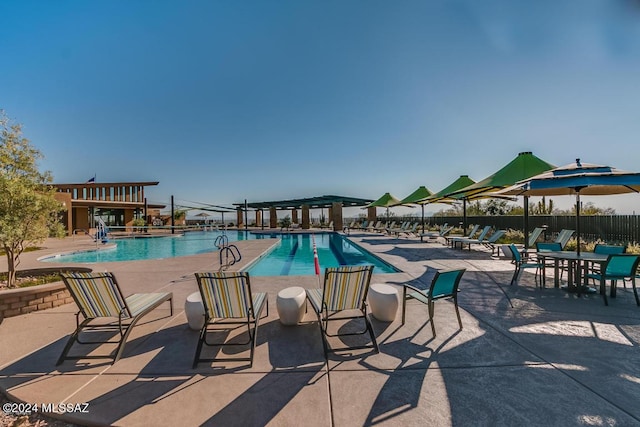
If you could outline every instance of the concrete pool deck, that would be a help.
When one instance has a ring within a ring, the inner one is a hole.
[[[87,413],[65,414],[64,419],[83,425],[176,425],[307,426],[542,425],[640,425],[640,312],[629,289],[618,289],[618,297],[605,307],[599,294],[579,297],[556,288],[536,289],[531,273],[525,272],[518,286],[508,286],[514,267],[506,260],[492,259],[486,250],[454,250],[437,243],[420,243],[419,239],[396,238],[373,233],[351,233],[350,239],[404,271],[396,274],[374,274],[372,282],[399,285],[407,281],[426,287],[437,269],[467,268],[460,287],[459,301],[464,328],[459,330],[451,302],[436,303],[436,339],[432,335],[425,306],[411,300],[407,306],[407,324],[400,326],[400,312],[393,323],[372,320],[380,348],[379,355],[363,350],[330,355],[326,361],[315,315],[308,311],[301,326],[282,326],[278,320],[275,302],[277,291],[288,286],[318,287],[316,276],[252,277],[252,289],[269,293],[269,316],[261,321],[253,368],[247,368],[241,363],[200,364],[197,369],[190,369],[198,334],[188,328],[183,309],[186,297],[197,290],[193,272],[217,269],[216,255],[210,253],[172,259],[91,264],[95,271],[114,271],[126,295],[135,292],[172,291],[174,295],[174,317],[164,305],[150,314],[133,330],[121,360],[112,366],[107,359],[67,361],[57,368],[54,364],[75,324],[75,304],[5,319],[0,326],[0,388],[13,399],[29,403],[88,403]],[[35,259],[44,254],[89,244],[80,238],[46,241],[45,250],[23,254],[21,268],[46,267]],[[268,249],[274,240],[238,241],[244,259],[237,269]],[[110,351],[112,347],[102,346],[98,351]],[[345,344],[334,338],[334,346]]]

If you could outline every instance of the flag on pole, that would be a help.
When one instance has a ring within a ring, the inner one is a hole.
[[[94,174],[94,176],[87,180],[86,183],[91,183],[95,182],[95,180],[96,176]]]
[[[314,262],[315,270],[315,274],[319,276],[320,274],[320,266],[319,261],[316,244],[315,239],[315,237],[312,233],[313,250]]]

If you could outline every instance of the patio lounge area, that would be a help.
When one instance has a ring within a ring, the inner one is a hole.
[[[640,424],[640,309],[636,306],[632,291],[619,285],[617,297],[604,306],[599,294],[577,296],[556,288],[537,289],[532,272],[524,272],[517,285],[509,286],[514,269],[509,260],[492,258],[489,249],[474,246],[472,251],[453,250],[436,241],[420,242],[419,236],[399,239],[394,236],[352,231],[349,238],[404,272],[391,274],[374,274],[371,282],[399,287],[405,282],[426,289],[437,270],[465,268],[458,298],[463,327],[460,331],[452,302],[438,301],[434,309],[437,337],[433,337],[425,304],[410,300],[407,304],[406,323],[402,326],[400,310],[392,323],[371,318],[380,353],[365,349],[325,355],[317,319],[310,307],[299,326],[285,326],[279,321],[275,303],[278,290],[293,286],[318,288],[317,276],[250,277],[253,292],[268,292],[269,316],[260,322],[252,368],[241,362],[202,364],[191,368],[199,332],[189,329],[183,306],[188,296],[198,290],[194,273],[218,269],[215,253],[160,260],[91,264],[94,271],[113,271],[126,295],[136,292],[173,292],[174,316],[162,305],[143,318],[132,332],[121,359],[113,365],[109,359],[68,360],[56,367],[56,362],[75,325],[75,304],[4,319],[0,327],[0,387],[12,400],[30,403],[74,403],[87,412],[72,412],[55,416],[81,425],[342,426],[383,425],[393,426],[634,425]],[[35,258],[79,245],[76,240],[48,241],[43,251],[23,254],[21,268],[43,267]],[[243,256],[239,269],[266,251],[276,240],[267,239],[236,242]],[[336,347],[368,341],[366,337],[334,338]],[[361,327],[345,320],[340,331]],[[219,356],[237,356],[235,349],[226,349]],[[104,345],[94,350],[101,355],[114,346]]]

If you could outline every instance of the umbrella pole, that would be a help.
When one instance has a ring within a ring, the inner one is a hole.
[[[577,190],[576,193],[576,231],[577,247],[576,251],[578,256],[580,255],[581,248],[580,247],[580,237],[581,233],[580,226],[580,199],[579,190]]]
[[[425,231],[424,226],[424,204],[421,204],[422,212],[422,222],[421,220],[422,233],[426,232]]]
[[[525,254],[529,247],[529,235],[528,231],[529,227],[529,196],[524,196],[524,242]]]
[[[465,233],[465,231],[467,227],[467,222],[466,205],[467,199],[465,198],[463,198],[463,236]]]

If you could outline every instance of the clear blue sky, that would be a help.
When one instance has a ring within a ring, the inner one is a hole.
[[[335,194],[374,199],[388,191],[402,199],[422,184],[437,192],[464,173],[479,181],[512,160],[521,151],[530,151],[552,164],[564,165],[579,157],[585,162],[608,164],[625,170],[640,171],[640,2],[633,0],[514,1],[510,0],[358,1],[188,1],[49,1],[7,0],[0,2],[0,107],[14,120],[24,125],[24,134],[45,156],[40,167],[51,171],[58,183],[83,182],[96,174],[97,181],[158,180],[160,184],[146,193],[150,202],[168,203],[170,198],[225,205],[244,200],[257,201]],[[620,214],[640,209],[640,195],[595,199],[598,205],[616,208]],[[556,203],[570,205],[570,198],[557,198]]]

